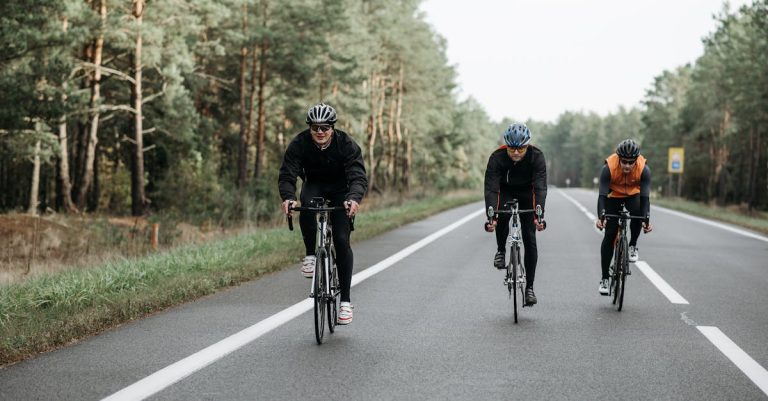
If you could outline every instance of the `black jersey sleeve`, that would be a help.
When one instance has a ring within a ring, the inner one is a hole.
[[[350,138],[347,143],[344,150],[345,154],[344,166],[348,189],[347,199],[360,203],[366,192],[368,187],[368,180],[362,155],[361,148]]]
[[[611,176],[609,167],[605,164],[602,168],[599,179],[599,190],[597,206],[597,215],[599,218],[606,205],[607,196],[610,190],[610,186]]]
[[[545,209],[545,205],[547,193],[547,175],[545,158],[542,151],[534,160],[532,181],[534,194],[537,205],[541,205],[542,209]]]
[[[278,187],[280,196],[283,201],[288,200],[296,200],[296,181],[298,177],[304,177],[303,172],[303,168],[301,160],[301,146],[297,137],[289,145],[284,155],[282,164],[280,168],[278,179]]]

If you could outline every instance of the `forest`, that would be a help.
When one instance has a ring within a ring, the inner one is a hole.
[[[510,118],[493,122],[475,99],[457,97],[456,70],[447,60],[445,40],[425,21],[417,0],[25,0],[0,3],[0,212],[131,215],[166,214],[193,222],[210,221],[227,224],[270,217],[278,210],[277,171],[287,143],[303,128],[307,107],[323,100],[339,111],[338,128],[350,133],[363,150],[370,183],[369,195],[415,196],[457,189],[480,189],[488,156],[500,143],[501,132],[523,111],[509,110]],[[545,151],[550,185],[591,187],[604,160],[622,138],[636,138],[649,161],[657,194],[711,203],[744,205],[749,210],[768,210],[768,0],[761,0],[733,11],[725,7],[714,19],[715,29],[703,39],[705,51],[694,63],[659,72],[636,107],[618,107],[609,115],[564,110],[555,121],[526,121],[533,133],[533,143]],[[668,147],[685,148],[684,174],[667,173]]]

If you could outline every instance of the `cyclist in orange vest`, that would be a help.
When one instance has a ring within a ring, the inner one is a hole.
[[[597,202],[598,217],[603,213],[614,214],[619,213],[621,202],[633,216],[649,216],[650,204],[649,200],[651,180],[651,173],[645,159],[640,153],[640,146],[633,139],[626,139],[617,145],[616,152],[607,158],[600,174],[598,204]],[[609,296],[609,266],[613,255],[614,243],[618,233],[618,222],[614,219],[603,221],[599,217],[595,224],[598,229],[606,228],[601,247],[601,259],[602,277],[599,287],[599,294]],[[649,218],[645,220],[631,220],[630,226],[629,261],[635,263],[638,259],[638,253],[637,242],[641,228],[646,234],[653,230]]]

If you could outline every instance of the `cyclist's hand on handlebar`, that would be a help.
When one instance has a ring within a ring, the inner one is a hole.
[[[595,223],[596,228],[600,230],[603,230],[605,227],[605,220],[603,219],[598,218]]]
[[[296,206],[297,202],[294,200],[285,200],[282,204],[282,209],[283,213],[289,216],[291,216],[291,208]]]
[[[495,229],[497,224],[497,220],[496,219],[492,219],[491,221],[485,223],[484,228],[486,232],[494,232]]]
[[[643,231],[645,234],[650,233],[653,229],[653,227],[650,222],[644,222],[642,223]]]
[[[346,207],[347,211],[347,216],[351,218],[355,216],[358,212],[359,206],[358,202],[357,202],[353,200],[348,200],[344,202],[344,206]]]

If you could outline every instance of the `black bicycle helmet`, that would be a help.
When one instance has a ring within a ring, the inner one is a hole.
[[[635,159],[639,156],[640,152],[640,148],[638,144],[634,140],[630,139],[626,139],[617,145],[616,152],[619,157],[627,159]]]
[[[332,125],[336,123],[337,119],[337,115],[335,109],[329,105],[323,103],[319,103],[309,108],[307,115],[306,122],[308,124],[328,124]]]
[[[528,145],[531,139],[531,133],[526,124],[516,123],[509,126],[505,131],[503,135],[504,140],[507,146],[512,147],[522,147]]]

